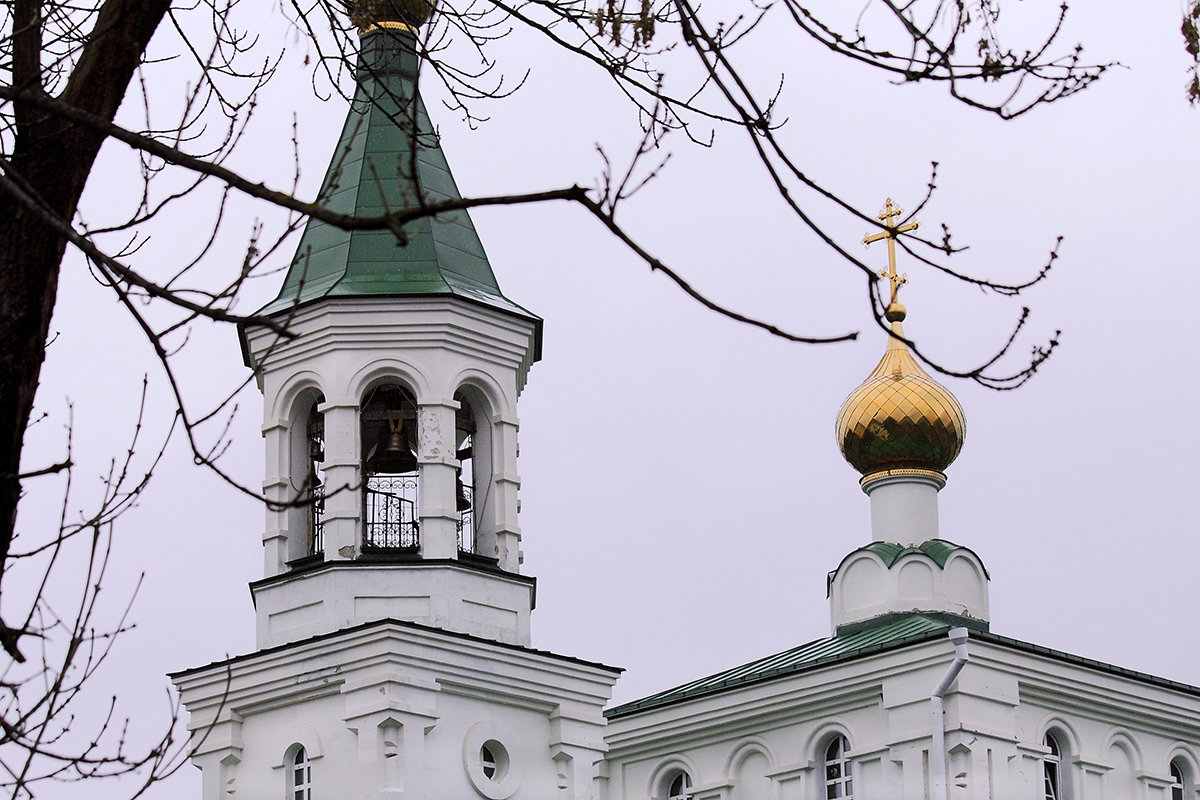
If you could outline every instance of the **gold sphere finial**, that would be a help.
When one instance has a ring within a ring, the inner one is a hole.
[[[885,311],[885,318],[890,322],[902,322],[906,317],[907,312],[905,306],[898,302],[892,302],[887,307]]]

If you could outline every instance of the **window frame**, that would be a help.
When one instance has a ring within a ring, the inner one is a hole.
[[[1062,748],[1058,738],[1053,731],[1047,730],[1043,736],[1042,743],[1048,752],[1043,755],[1042,764],[1043,790],[1043,800],[1064,800],[1062,788]]]
[[[312,800],[312,761],[308,754],[307,749],[301,744],[297,744],[288,761],[288,781],[287,796],[288,800]]]
[[[1169,772],[1172,782],[1169,787],[1171,791],[1171,800],[1184,800],[1189,796],[1190,782],[1190,771],[1187,764],[1180,757],[1176,756],[1169,761]]]
[[[822,752],[823,797],[827,800],[853,800],[854,796],[852,759],[850,742],[846,736],[839,733],[829,739]],[[836,774],[831,776],[831,768],[836,770]]]
[[[690,773],[683,768],[672,771],[664,780],[664,800],[692,800],[693,796],[689,790],[693,787],[693,780]]]

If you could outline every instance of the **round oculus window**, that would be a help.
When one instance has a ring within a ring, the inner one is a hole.
[[[515,768],[509,749],[502,741],[512,741],[513,733],[501,724],[493,721],[483,721],[473,725],[465,737],[463,751],[464,767],[471,784],[478,793],[489,800],[504,800],[515,793],[520,783],[520,770]]]
[[[509,761],[507,750],[500,743],[494,740],[489,740],[480,747],[480,764],[485,778],[494,782],[501,782],[508,773]]]

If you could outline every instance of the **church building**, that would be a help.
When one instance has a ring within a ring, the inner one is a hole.
[[[174,674],[202,777],[202,799],[368,800],[828,800],[1200,800],[1200,689],[1006,637],[990,628],[987,567],[971,548],[940,537],[937,498],[965,438],[965,417],[956,397],[926,374],[905,345],[894,244],[900,212],[889,200],[881,217],[887,249],[891,332],[879,363],[836,413],[837,439],[871,506],[871,532],[828,573],[831,635],[623,705],[608,707],[619,668],[532,648],[530,626],[537,582],[522,571],[516,403],[541,349],[541,319],[503,295],[459,192],[417,90],[417,31],[428,12],[407,8],[361,19],[356,92],[320,197],[328,209],[365,218],[420,205],[446,209],[392,230],[345,230],[310,219],[277,298],[259,312],[285,325],[292,337],[252,324],[241,331],[243,355],[263,394],[266,517],[263,577],[251,584],[257,651]]]

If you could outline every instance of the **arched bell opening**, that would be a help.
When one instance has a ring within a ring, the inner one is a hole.
[[[362,402],[360,415],[363,495],[363,550],[413,550],[419,547],[419,478],[416,454],[417,434],[417,407],[413,394],[398,384],[384,383],[368,391]]]
[[[456,473],[455,488],[455,507],[458,517],[456,523],[458,552],[476,553],[475,525],[473,500],[476,494],[474,475],[475,471],[474,447],[477,430],[474,412],[469,401],[461,392],[456,392],[453,399],[459,404],[455,414],[455,456],[459,463]]]
[[[458,513],[458,548],[460,552],[495,558],[494,529],[489,517],[492,495],[492,450],[491,417],[482,395],[472,387],[464,387],[453,395],[458,407],[455,413],[456,445],[456,457],[460,465],[456,477],[456,509]]]
[[[302,393],[296,403],[289,423],[288,474],[290,493],[289,504],[285,511],[287,518],[287,562],[321,554],[324,547],[324,527],[323,523],[325,478],[324,415],[318,408],[326,401],[321,393],[314,389]]]

